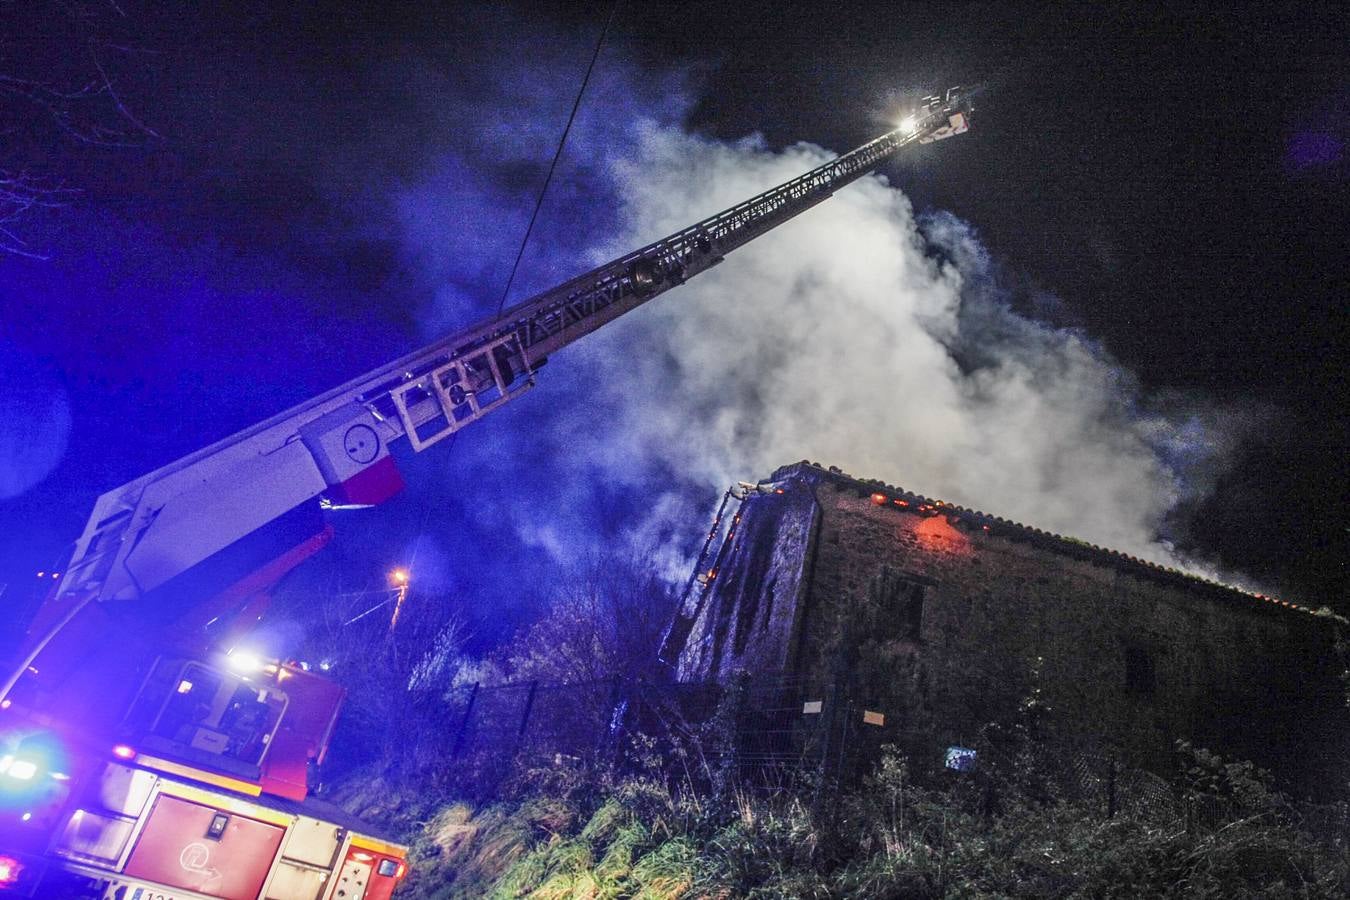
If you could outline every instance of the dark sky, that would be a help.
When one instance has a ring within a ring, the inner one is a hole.
[[[635,107],[722,140],[760,131],[771,148],[804,140],[842,152],[885,130],[902,104],[947,84],[984,84],[973,134],[920,150],[884,170],[920,209],[949,210],[977,229],[1020,311],[1098,339],[1150,393],[1229,413],[1243,431],[1209,497],[1178,508],[1167,525],[1177,543],[1312,604],[1346,607],[1345,236],[1350,69],[1346,18],[1334,3],[1210,9],[1209,5],[833,4],[699,3],[621,5],[598,75],[596,109]],[[13,471],[35,466],[33,444],[51,443],[60,460],[42,481],[0,503],[0,602],[18,605],[80,527],[96,494],[400,353],[428,336],[427,298],[453,288],[464,323],[493,308],[607,6],[518,6],[492,11],[449,4],[261,4],[130,4],[109,33],[145,51],[106,59],[126,105],[157,134],[120,149],[79,146],[42,127],[22,150],[81,189],[72,203],[16,225],[45,261],[0,257],[0,378],[32,389],[11,394],[3,446]],[[528,556],[462,495],[416,488],[431,464],[418,459],[407,472],[414,487],[374,526],[355,526],[333,557],[371,571],[443,516],[468,536],[450,542],[447,588],[471,602],[503,603],[503,573]],[[615,114],[590,122],[549,196],[586,202],[547,204],[515,297],[579,270],[615,205],[585,155],[630,141],[631,120]],[[444,260],[428,265],[381,230],[380,203],[434,159],[447,134],[472,136],[453,145],[461,184],[483,183],[484,202],[445,212]],[[511,442],[510,430],[530,427],[529,411],[466,434],[458,476],[506,491],[548,451]],[[602,546],[627,496],[596,489],[580,517]],[[64,446],[27,422],[60,420],[63,402],[71,422]],[[542,482],[520,499],[546,517],[553,492]],[[616,66],[646,75],[605,87]],[[467,574],[470,553],[497,576]],[[494,475],[472,468],[484,460],[501,461]]]

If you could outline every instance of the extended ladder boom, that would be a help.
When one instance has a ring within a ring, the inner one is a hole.
[[[535,374],[548,355],[718,263],[728,253],[829,197],[833,192],[863,176],[908,144],[933,141],[966,130],[970,104],[955,88],[944,98],[930,101],[917,121],[884,135],[801,176],[683,230],[608,263],[510,308],[499,316],[436,341],[385,366],[100,496],[58,591],[41,618],[47,623],[66,618],[89,601],[139,597],[306,501],[319,497],[334,505],[368,505],[384,500],[400,486],[388,446],[404,436],[418,452],[481,418],[533,386]]]

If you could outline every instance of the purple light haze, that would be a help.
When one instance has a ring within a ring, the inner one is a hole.
[[[1344,149],[1344,141],[1329,131],[1319,131],[1314,130],[1295,133],[1289,140],[1285,157],[1288,164],[1295,169],[1301,170],[1328,166],[1341,161]]]

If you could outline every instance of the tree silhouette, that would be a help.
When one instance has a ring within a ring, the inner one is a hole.
[[[69,204],[79,193],[77,180],[70,172],[83,149],[136,146],[158,135],[133,114],[119,92],[117,74],[130,58],[143,54],[128,41],[129,22],[123,11],[112,2],[84,2],[77,0],[0,3],[0,252],[40,258],[44,255],[23,239],[25,223],[37,210]]]

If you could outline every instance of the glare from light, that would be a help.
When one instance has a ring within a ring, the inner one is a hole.
[[[260,671],[263,665],[262,660],[255,654],[247,651],[231,650],[228,654],[230,666],[235,670],[242,673],[247,673]]]
[[[194,685],[190,680],[184,679],[179,682],[177,689],[177,693],[182,694],[190,693],[193,689]]]
[[[32,817],[31,811],[25,811],[21,817],[21,821],[26,822],[30,821]]]
[[[8,776],[17,780],[31,780],[37,772],[37,765],[33,762],[29,760],[18,759],[11,762],[6,773]]]
[[[389,577],[393,583],[400,586],[404,586],[408,584],[410,580],[410,575],[407,569],[401,567],[392,570]]]
[[[901,130],[906,133],[912,133],[918,128],[918,121],[917,117],[910,115],[901,120],[900,126]]]
[[[136,754],[134,749],[128,745],[120,744],[112,747],[112,752],[115,757],[126,760],[134,758]]]

